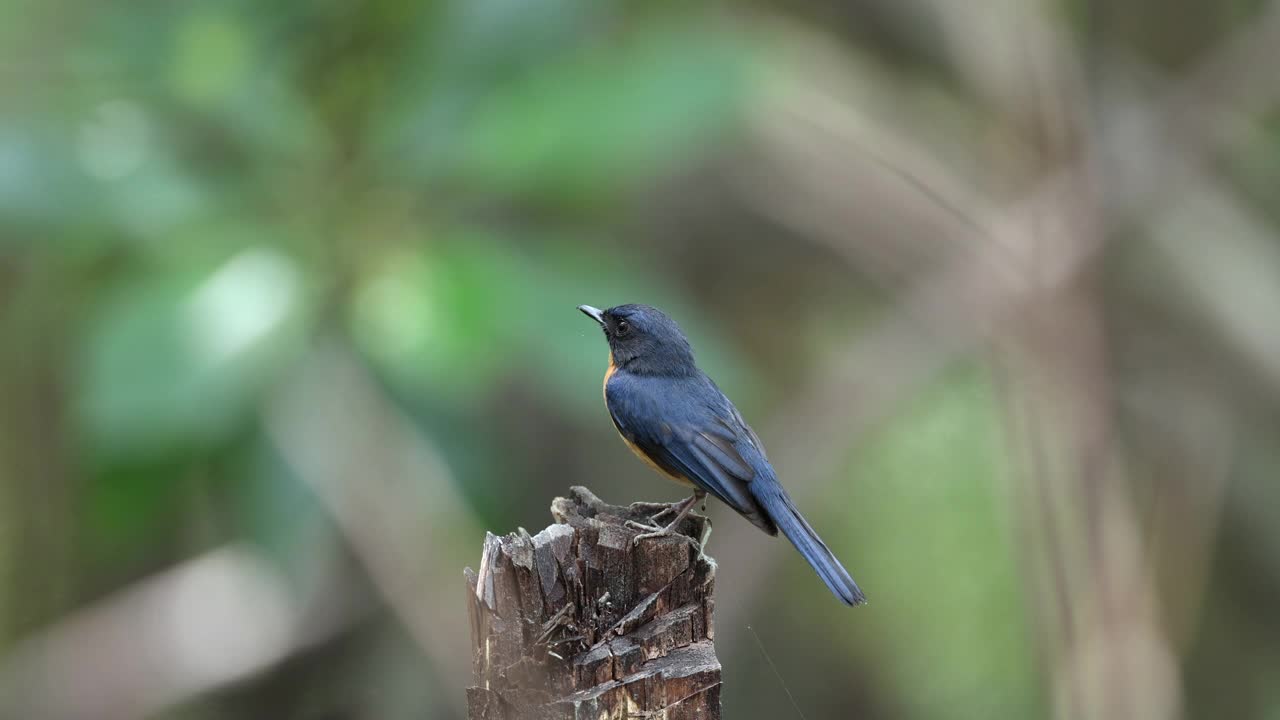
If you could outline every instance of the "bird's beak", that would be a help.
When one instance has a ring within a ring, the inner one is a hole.
[[[602,326],[605,324],[603,311],[594,307],[587,305],[580,305],[577,309],[593,319]]]

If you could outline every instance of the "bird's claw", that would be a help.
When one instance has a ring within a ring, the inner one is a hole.
[[[656,529],[662,526],[658,525],[659,519],[674,512],[676,507],[680,503],[634,502],[629,505],[628,509],[633,513],[654,513],[648,518],[652,524],[651,529]],[[642,525],[637,522],[637,526]]]
[[[646,523],[634,520],[627,520],[624,525],[628,528],[641,531],[645,533],[659,532],[664,528],[656,523]]]
[[[680,518],[674,522],[664,527],[651,526],[647,528],[639,523],[632,524],[628,522],[628,525],[636,529],[645,529],[650,530],[632,537],[633,546],[639,545],[643,540],[664,538],[673,536],[681,538],[699,547],[701,547],[697,540],[691,537],[678,532],[677,528],[684,519]]]
[[[633,545],[637,545],[643,540],[678,535],[687,539],[701,549],[701,545],[697,539],[686,536],[676,531],[696,503],[704,501],[706,494],[696,491],[693,496],[679,502],[663,506],[663,510],[650,518],[652,525],[647,525],[634,521],[627,521],[626,525],[632,528],[646,531],[633,537]],[[672,522],[664,527],[657,524],[658,518],[672,512],[676,514]],[[651,503],[633,503],[631,508],[650,506],[655,505]]]

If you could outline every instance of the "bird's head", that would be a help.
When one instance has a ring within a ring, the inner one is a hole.
[[[628,304],[602,310],[586,305],[577,308],[599,323],[608,341],[613,362],[616,366],[641,375],[683,376],[693,374],[696,370],[691,346],[675,321],[657,309],[646,305]]]

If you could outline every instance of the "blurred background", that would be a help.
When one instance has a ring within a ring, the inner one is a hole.
[[[545,527],[552,498],[581,483],[616,504],[682,496],[623,449],[600,401],[606,344],[576,304],[653,303],[680,320],[710,372],[761,434],[785,485],[870,596],[870,607],[844,609],[792,549],[713,503],[725,718],[1280,718],[1280,2],[1163,0],[956,3],[928,0],[676,3],[591,0],[0,3],[0,717],[30,719],[463,718],[470,659],[462,569],[478,562],[484,533]]]

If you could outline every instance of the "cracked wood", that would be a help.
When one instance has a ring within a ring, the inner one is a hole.
[[[632,543],[637,533],[626,521],[645,521],[652,508],[608,506],[585,488],[573,487],[568,498],[557,498],[551,508],[556,523],[533,536],[522,529],[502,537],[487,535],[478,571],[465,570],[473,644],[473,687],[468,688],[469,720],[719,720],[721,669],[714,650],[712,617],[715,565],[696,545],[710,521],[691,513],[679,528],[681,535]]]

